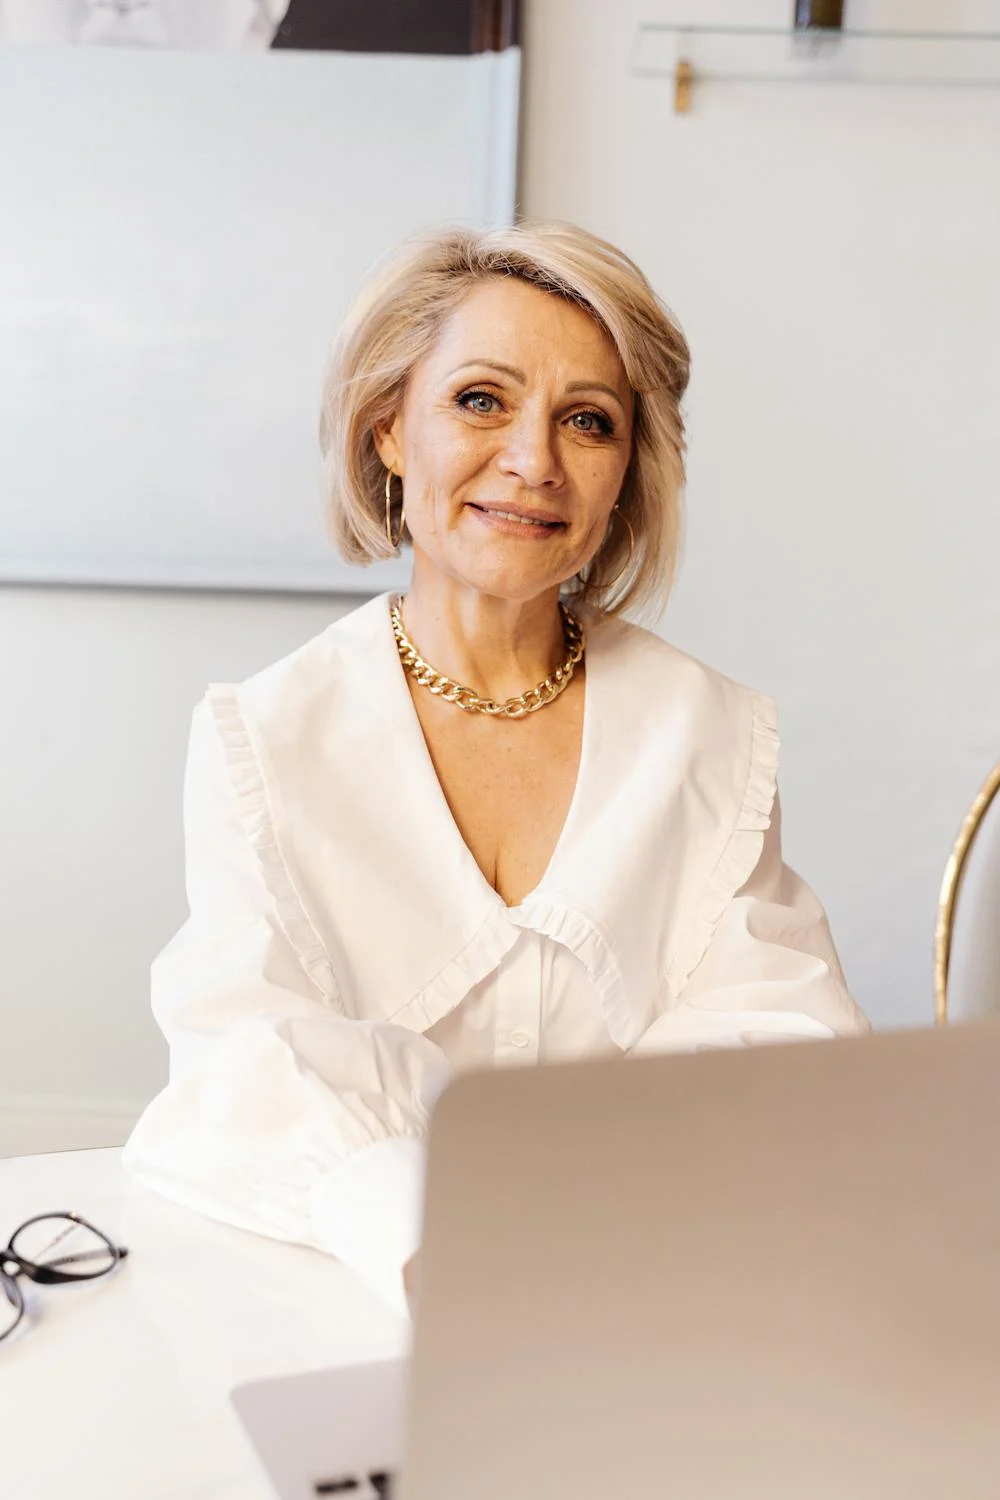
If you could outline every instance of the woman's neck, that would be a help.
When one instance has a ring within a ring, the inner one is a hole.
[[[404,630],[419,653],[438,672],[484,696],[500,700],[520,694],[542,681],[564,658],[566,650],[557,589],[530,601],[513,601],[493,596],[437,575],[428,578],[416,572],[402,607]]]

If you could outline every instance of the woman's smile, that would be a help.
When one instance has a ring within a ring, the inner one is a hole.
[[[556,533],[565,530],[565,522],[546,512],[528,510],[489,502],[467,502],[466,507],[480,522],[496,532],[523,540],[547,541]]]

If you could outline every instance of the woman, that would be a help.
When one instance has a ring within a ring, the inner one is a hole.
[[[413,581],[402,602],[379,596],[244,685],[213,687],[195,714],[185,791],[190,920],[154,965],[154,1010],[171,1046],[171,1084],[147,1109],[126,1150],[132,1173],[180,1202],[231,1223],[333,1252],[400,1308],[404,1267],[416,1251],[427,1110],[454,1069],[662,1051],[861,1031],[867,1025],[847,993],[821,906],[782,861],[776,787],[778,744],[773,705],[621,619],[623,610],[663,605],[678,539],[689,355],[683,336],[636,267],[621,252],[574,227],[541,224],[479,234],[456,230],[405,248],[365,289],[340,336],[328,379],[322,430],[334,527],[341,552],[358,563],[392,554],[406,533],[413,547]]]

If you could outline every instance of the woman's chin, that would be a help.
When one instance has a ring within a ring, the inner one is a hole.
[[[540,597],[548,593],[557,593],[563,582],[562,576],[547,570],[508,567],[495,565],[491,566],[481,564],[475,567],[466,567],[453,570],[452,576],[463,585],[493,597],[506,599],[512,602],[526,602]]]
[[[437,559],[415,547],[414,581],[437,574],[439,578],[447,578],[460,586],[514,602],[525,602],[549,593],[557,593],[565,581],[575,575],[571,565],[564,561],[561,567],[555,558],[545,561],[517,556],[514,548],[492,548],[485,557],[479,548],[473,552],[463,549]]]

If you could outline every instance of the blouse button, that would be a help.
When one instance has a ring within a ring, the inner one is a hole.
[[[515,1047],[524,1048],[530,1045],[530,1037],[522,1031],[517,1031],[512,1033],[510,1038],[511,1042]]]

